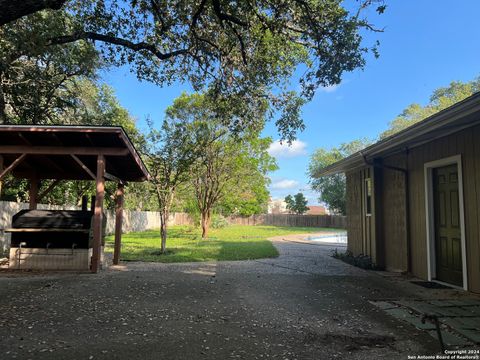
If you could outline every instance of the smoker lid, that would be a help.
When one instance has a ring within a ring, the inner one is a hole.
[[[93,213],[90,211],[66,210],[22,210],[12,217],[12,228],[37,228],[41,229],[45,228],[64,229],[90,229]]]

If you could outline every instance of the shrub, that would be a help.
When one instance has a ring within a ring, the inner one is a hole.
[[[218,229],[227,227],[229,224],[226,218],[221,215],[218,215],[214,214],[212,218],[211,227],[215,229]]]
[[[354,266],[359,267],[363,269],[370,270],[381,270],[376,264],[374,264],[370,256],[362,254],[357,255],[359,256],[354,256],[352,252],[348,250],[344,252],[340,252],[336,248],[332,253],[332,257],[343,261]]]

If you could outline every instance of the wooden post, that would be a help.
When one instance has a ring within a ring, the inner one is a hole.
[[[123,213],[124,191],[124,183],[118,183],[116,194],[116,209],[115,232],[115,241],[114,248],[113,265],[118,265],[119,264],[121,249],[122,226],[123,218]]]
[[[39,182],[38,178],[32,178],[30,179],[29,198],[29,210],[33,210],[37,209],[37,203],[39,186]]]
[[[103,233],[103,206],[105,183],[104,175],[105,173],[105,159],[103,155],[98,155],[97,160],[96,187],[96,192],[94,213],[93,226],[93,247],[91,267],[91,271],[94,273],[98,272],[99,267],[100,263],[100,256]]]
[[[96,197],[95,196],[91,196],[90,209],[90,210],[93,214],[95,210],[95,208]]]
[[[81,210],[86,212],[88,209],[88,197],[89,196],[86,195],[82,196],[81,207],[83,209]]]
[[[2,155],[0,155],[0,174],[3,171],[4,167],[4,160]],[[3,182],[1,178],[0,181],[0,197],[1,199],[2,191],[2,186]]]

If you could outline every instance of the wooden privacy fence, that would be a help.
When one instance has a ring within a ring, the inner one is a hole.
[[[227,218],[231,224],[244,225],[270,225],[275,226],[298,227],[320,227],[333,228],[346,229],[347,225],[346,216],[332,215],[305,215],[283,214],[268,214],[264,215],[255,215],[248,217],[240,217],[236,216]]]

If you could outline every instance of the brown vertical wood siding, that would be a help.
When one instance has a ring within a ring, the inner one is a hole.
[[[346,174],[347,188],[347,229],[349,241],[348,242],[348,248],[353,254],[357,255],[362,254],[371,256],[373,261],[376,262],[376,246],[375,241],[376,237],[375,220],[375,198],[373,195],[371,200],[372,212],[372,216],[366,216],[366,209],[365,178],[372,177],[372,186],[374,189],[373,176],[373,172],[370,167],[366,167],[358,171],[352,172]]]
[[[386,168],[382,168],[383,177],[383,182],[381,190],[383,226],[382,236],[384,243],[385,266],[388,271],[406,271],[408,266],[407,252],[406,209],[405,175],[402,171]],[[404,169],[406,168],[406,154],[399,154],[384,160],[384,165]]]
[[[461,154],[462,160],[467,261],[468,285],[470,291],[480,293],[480,125],[431,141],[408,151],[383,158],[383,164],[403,168],[408,167],[410,223],[409,231],[411,247],[411,271],[414,275],[424,279],[428,278],[427,255],[425,193],[425,163]],[[375,188],[376,196],[382,196],[376,204],[381,204],[381,208],[375,210],[381,212],[381,233],[374,236],[377,242],[383,242],[382,252],[377,256],[383,256],[386,268],[392,270],[406,270],[408,265],[407,250],[407,236],[405,218],[405,178],[401,171],[382,168],[383,179],[380,188]],[[372,255],[373,250],[366,226],[364,211],[364,178],[366,168],[347,173],[347,224],[350,250],[357,255],[361,253]],[[375,221],[375,216],[370,220]]]
[[[346,174],[346,186],[347,190],[346,197],[347,224],[348,242],[348,250],[357,255],[363,252],[363,223],[362,215],[363,217],[362,204],[362,187],[361,172],[352,172]]]

